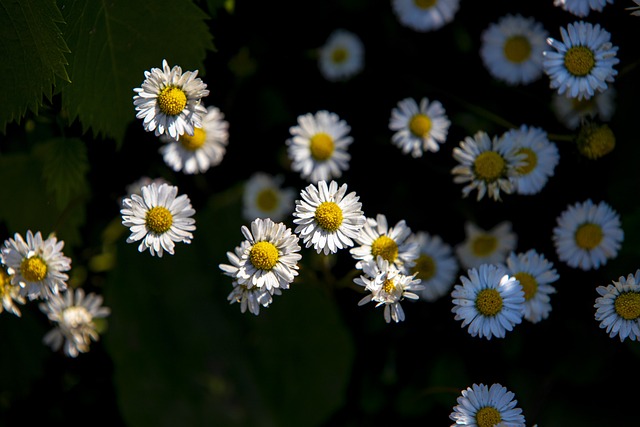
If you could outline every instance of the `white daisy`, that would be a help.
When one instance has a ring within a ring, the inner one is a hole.
[[[269,218],[276,222],[281,221],[293,212],[296,193],[293,188],[283,188],[282,186],[284,179],[281,175],[274,176],[263,172],[254,172],[244,185],[243,198],[243,207],[242,209],[244,220],[251,221],[256,218]]]
[[[439,101],[431,101],[427,98],[422,98],[419,105],[413,98],[406,98],[398,102],[397,107],[392,110],[389,125],[389,129],[396,132],[392,135],[392,143],[401,149],[404,154],[410,154],[415,158],[421,157],[424,151],[438,152],[440,148],[440,144],[444,143],[451,123],[446,115],[445,109]]]
[[[46,299],[66,289],[68,276],[65,272],[71,269],[71,259],[63,254],[64,241],[59,241],[53,233],[44,241],[39,231],[34,234],[29,229],[26,234],[26,240],[17,232],[13,238],[6,239],[2,251],[2,263],[7,267],[7,272],[11,277],[11,284],[20,286],[20,292],[22,296],[26,296],[31,300],[38,298]]]
[[[488,230],[484,230],[472,222],[468,221],[464,224],[465,234],[465,240],[455,247],[455,251],[462,267],[466,269],[478,266],[485,263],[493,264],[504,263],[508,254],[516,248],[517,242],[517,235],[512,230],[512,223],[509,221],[503,221]]]
[[[595,319],[600,322],[600,328],[605,329],[611,338],[618,336],[621,342],[628,338],[633,341],[640,340],[640,269],[634,274],[630,274],[626,277],[620,276],[618,280],[607,286],[598,286],[596,290],[600,297],[596,298],[594,307],[596,308]]]
[[[364,287],[370,293],[359,301],[358,305],[360,306],[372,301],[376,302],[376,307],[384,305],[384,317],[386,322],[389,323],[393,320],[397,323],[405,320],[405,315],[400,302],[405,298],[416,300],[420,297],[413,291],[419,291],[423,289],[420,279],[415,278],[415,274],[411,275],[404,275],[396,266],[380,256],[378,256],[375,261],[371,260],[363,263],[362,270],[364,274],[359,277],[354,278],[354,283]]]
[[[574,130],[589,120],[593,120],[598,119],[605,122],[610,121],[615,111],[615,103],[616,91],[613,86],[609,86],[609,88],[601,92],[596,93],[592,98],[579,100],[568,96],[554,93],[552,99],[552,109],[559,121],[569,129]]]
[[[348,135],[351,129],[347,123],[339,118],[337,114],[322,110],[314,114],[308,113],[297,118],[298,125],[289,128],[292,137],[286,140],[288,156],[292,163],[291,168],[295,171],[301,173],[302,178],[314,183],[324,180],[326,181],[341,177],[343,171],[347,170],[349,166],[350,155],[347,151],[348,146],[353,142],[353,138]]]
[[[578,202],[569,206],[557,218],[557,224],[553,231],[553,240],[558,258],[571,267],[584,270],[597,269],[606,264],[608,260],[616,257],[624,237],[619,214],[603,201],[596,204],[590,198],[582,203]]]
[[[202,121],[202,125],[194,127],[193,135],[185,134],[180,136],[177,141],[173,138],[165,134],[160,136],[160,140],[165,143],[159,149],[166,164],[177,172],[181,171],[187,174],[205,173],[209,168],[220,164],[225,154],[228,143],[228,131],[229,123],[224,119],[224,115],[217,107],[209,106]]]
[[[419,32],[435,31],[452,21],[460,6],[460,0],[392,0],[392,4],[393,10],[398,20],[402,25]]]
[[[633,11],[630,14],[630,15],[635,16],[640,16],[640,0],[631,0],[637,5],[635,6],[625,8],[625,10]]]
[[[492,139],[485,131],[477,131],[473,137],[467,137],[459,143],[459,147],[453,148],[453,157],[460,164],[453,168],[451,172],[454,176],[454,182],[466,184],[462,190],[463,197],[468,197],[472,191],[477,190],[477,201],[481,200],[486,194],[494,200],[500,200],[500,190],[509,195],[514,192],[514,178],[517,174],[517,168],[522,166],[523,156],[517,153],[513,143],[510,139],[499,138],[495,135]]]
[[[515,277],[509,275],[506,269],[497,264],[483,264],[476,268],[468,269],[467,276],[460,276],[461,284],[456,284],[451,294],[453,302],[452,311],[455,315],[455,320],[462,320],[461,328],[468,325],[468,333],[472,336],[485,337],[490,340],[494,336],[498,338],[504,338],[507,331],[512,331],[514,326],[521,323],[523,316],[525,298],[523,288]]]
[[[530,17],[524,17],[519,14],[514,15],[508,14],[499,19],[496,23],[491,24],[481,33],[481,41],[480,56],[485,66],[492,76],[511,85],[528,84],[537,80],[543,75],[542,62],[543,58],[542,53],[546,47],[547,32],[541,24]]]
[[[459,265],[450,245],[443,241],[440,236],[430,234],[423,231],[419,231],[408,238],[417,242],[419,255],[416,260],[414,265],[409,271],[422,281],[420,282],[425,288],[418,294],[422,299],[426,301],[432,302],[449,293],[454,282],[459,269]]]
[[[461,392],[461,396],[457,397],[457,403],[449,417],[454,423],[451,427],[467,426],[470,427],[492,427],[500,424],[512,427],[525,427],[525,418],[522,414],[522,409],[517,407],[517,401],[513,392],[509,391],[504,387],[498,383],[494,383],[489,387],[481,383],[482,384],[474,384]]]
[[[250,284],[240,284],[236,281],[232,281],[233,289],[227,299],[231,304],[236,303],[240,304],[241,313],[245,313],[247,309],[254,315],[259,315],[261,306],[267,308],[273,301],[272,295],[281,295],[281,290],[278,288],[272,288],[271,291],[264,286],[262,287],[251,286]]]
[[[85,294],[82,288],[70,289],[59,295],[54,295],[44,302],[39,304],[39,308],[56,326],[44,336],[43,342],[55,351],[63,347],[66,355],[73,358],[77,357],[80,353],[85,353],[89,351],[91,341],[99,341],[99,333],[94,319],[107,317],[110,313],[110,308],[102,306],[103,297],[94,293]]]
[[[142,119],[145,131],[154,131],[156,136],[167,135],[176,140],[183,134],[194,135],[194,127],[202,127],[202,123],[206,110],[201,103],[201,99],[209,94],[207,86],[201,79],[197,77],[198,71],[188,71],[183,74],[181,67],[175,66],[170,69],[167,61],[163,60],[163,69],[153,68],[149,71],[144,71],[145,79],[140,88],[135,88],[133,100],[137,112],[136,117]]]
[[[130,228],[131,234],[127,239],[127,243],[132,243],[141,240],[138,249],[140,253],[148,248],[152,256],[163,257],[164,250],[173,256],[175,242],[191,243],[193,236],[191,231],[195,230],[195,219],[190,218],[195,212],[187,195],[181,195],[176,198],[178,187],[166,184],[157,185],[155,182],[141,188],[142,195],[133,194],[123,200],[123,207],[120,211],[123,219],[122,224]]]
[[[393,227],[389,227],[386,216],[382,214],[377,214],[376,218],[367,218],[365,223],[360,232],[355,238],[356,243],[360,245],[349,250],[354,259],[359,260],[356,264],[356,269],[362,269],[364,264],[369,261],[374,261],[379,256],[393,264],[402,272],[407,274],[414,265],[419,255],[419,247],[415,239],[410,239],[412,232],[410,228],[406,224],[406,220],[400,220]]]
[[[330,34],[325,43],[318,51],[318,64],[320,71],[324,78],[330,81],[345,81],[360,73],[364,67],[364,46],[360,38],[355,34],[344,29],[336,29]]]
[[[231,264],[220,264],[219,268],[228,276],[232,277],[235,281],[234,286],[243,285],[249,289],[254,287],[267,289],[271,294],[275,288],[288,289],[290,284],[298,274],[298,262],[301,258],[299,242],[299,238],[288,228],[282,223],[276,223],[268,218],[264,219],[256,218],[250,225],[250,229],[243,225],[241,231],[245,238],[239,247],[236,247],[235,252],[227,252],[227,256]]]
[[[24,305],[26,302],[25,298],[21,294],[19,285],[15,285],[11,283],[11,278],[3,267],[0,267],[0,298],[2,303],[0,306],[0,314],[5,310],[21,318],[21,312],[17,305],[18,304]]]
[[[298,224],[294,232],[299,235],[307,248],[312,246],[319,254],[322,250],[325,255],[353,246],[366,220],[361,208],[362,204],[355,192],[347,193],[347,184],[343,184],[339,189],[337,182],[333,181],[327,186],[326,181],[320,181],[317,186],[310,184],[300,192],[302,200],[295,200],[294,224]]]
[[[537,323],[548,317],[552,308],[550,302],[550,294],[556,293],[556,289],[551,284],[560,278],[552,263],[534,249],[531,249],[524,253],[519,253],[511,252],[507,258],[506,263],[506,269],[508,274],[515,277],[523,288],[525,301],[524,304],[524,318],[533,323]]]
[[[557,51],[544,51],[543,69],[550,79],[550,87],[557,90],[558,95],[566,93],[570,97],[580,99],[593,97],[597,93],[608,89],[607,83],[613,82],[617,72],[612,67],[620,62],[616,56],[618,48],[610,43],[610,33],[603,29],[598,25],[579,21],[568,24],[567,28],[560,28],[562,41],[549,37],[546,42]]]
[[[588,16],[591,11],[601,12],[607,4],[613,4],[613,0],[554,0],[554,5],[578,17],[582,18]]]

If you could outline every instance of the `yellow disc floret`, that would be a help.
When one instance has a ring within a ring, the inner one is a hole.
[[[195,135],[191,136],[185,133],[180,138],[180,142],[186,150],[195,151],[202,147],[206,140],[206,131],[201,128],[194,128],[194,134]]]
[[[341,208],[334,202],[323,202],[316,208],[315,217],[316,222],[325,230],[331,232],[337,231],[341,225],[343,220],[343,213]]]
[[[256,199],[256,203],[259,208],[263,211],[268,212],[273,211],[277,207],[279,198],[277,192],[272,188],[264,188],[257,194]]]
[[[501,312],[503,305],[503,300],[498,290],[492,288],[488,288],[480,291],[477,296],[475,302],[476,307],[479,312],[483,315],[489,317],[494,316]]]
[[[531,45],[529,41],[526,37],[520,35],[516,35],[507,39],[504,45],[503,49],[505,57],[510,61],[516,63],[521,63],[525,61],[530,58],[531,52]]]
[[[591,159],[597,159],[609,153],[615,148],[616,140],[613,132],[608,125],[599,125],[595,123],[591,123],[581,127],[580,131],[577,138],[577,146],[580,153],[585,156]]]
[[[371,246],[371,252],[375,260],[379,255],[384,259],[390,262],[394,262],[398,255],[398,246],[396,242],[392,239],[385,235],[382,235],[373,242]]]
[[[23,259],[20,266],[20,272],[26,281],[31,282],[37,282],[41,281],[46,277],[48,269],[46,262],[42,258],[38,256],[34,256]]]
[[[417,8],[422,9],[429,9],[434,6],[437,2],[437,0],[414,0],[414,3]]]
[[[485,151],[477,156],[473,165],[475,173],[479,178],[487,182],[492,182],[503,176],[506,168],[506,163],[503,157],[498,153],[494,151]]]
[[[524,154],[525,156],[524,161],[524,165],[517,167],[516,172],[522,175],[527,175],[532,172],[535,168],[537,164],[537,155],[532,149],[524,147],[526,148],[520,148],[517,152],[517,154]]]
[[[501,416],[499,411],[493,407],[487,406],[478,410],[476,414],[476,423],[478,427],[492,427],[501,422],[502,420]]]
[[[187,98],[185,93],[182,89],[175,86],[168,86],[162,89],[157,98],[158,106],[161,112],[169,116],[175,116],[181,113],[187,104]]]
[[[417,277],[424,281],[428,280],[435,276],[437,269],[436,263],[432,257],[426,254],[420,254],[417,260],[415,265],[412,269],[412,273],[417,273]]]
[[[573,75],[579,77],[583,77],[589,74],[595,65],[595,58],[592,50],[585,46],[573,46],[567,50],[564,59],[564,64],[567,70]]]
[[[279,258],[279,251],[272,243],[265,241],[255,243],[250,251],[249,259],[253,266],[258,269],[270,271],[275,266]]]
[[[415,136],[423,138],[428,135],[431,129],[432,125],[432,121],[427,115],[423,114],[415,114],[411,119],[409,123],[409,129]]]
[[[147,228],[152,232],[156,234],[162,234],[168,231],[171,227],[173,223],[173,217],[170,211],[166,208],[162,206],[155,206],[147,211],[145,220],[145,224]]]
[[[313,158],[319,161],[323,161],[329,159],[333,153],[334,149],[334,143],[333,138],[329,135],[325,133],[321,132],[316,134],[310,138],[310,148],[311,154]]]
[[[616,313],[621,317],[626,320],[635,320],[640,318],[640,293],[636,292],[626,292],[622,293],[615,299],[614,306]]]
[[[396,288],[394,280],[390,279],[386,279],[383,284],[382,286],[382,290],[386,293],[391,295]]]
[[[333,62],[333,63],[340,64],[338,63],[342,63],[347,60],[348,54],[348,50],[342,47],[341,47],[333,49],[331,57]]]
[[[474,255],[478,257],[485,257],[489,255],[495,251],[498,245],[497,238],[492,235],[488,234],[481,234],[476,236],[471,243],[471,248]]]
[[[599,225],[592,223],[584,223],[578,227],[575,233],[575,240],[577,245],[582,249],[589,250],[593,249],[599,245],[603,238],[603,233],[602,229]]]
[[[538,283],[534,277],[530,274],[525,272],[517,272],[514,276],[520,283],[523,289],[524,293],[524,297],[527,302],[530,299],[537,293]]]

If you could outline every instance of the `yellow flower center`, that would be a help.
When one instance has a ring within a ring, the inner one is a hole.
[[[263,211],[268,212],[273,211],[277,207],[279,198],[277,192],[272,188],[265,188],[257,194],[256,201],[257,206]]]
[[[434,6],[437,2],[437,0],[414,0],[414,3],[417,8],[424,9],[428,9]]]
[[[5,295],[9,294],[9,290],[11,285],[10,282],[10,278],[9,276],[4,269],[0,267],[0,299]]]
[[[477,156],[474,162],[474,170],[477,177],[487,182],[492,182],[498,179],[504,174],[506,163],[503,157],[498,153],[494,151],[485,151]]]
[[[412,269],[412,273],[417,273],[417,277],[426,282],[430,279],[435,276],[437,269],[436,263],[432,257],[426,254],[420,254],[417,260],[415,265]]]
[[[321,161],[326,160],[330,158],[334,150],[334,143],[333,138],[329,135],[325,133],[318,133],[310,138],[310,148],[311,154],[316,160]]]
[[[525,300],[527,301],[533,297],[537,293],[538,283],[534,277],[530,274],[525,272],[517,272],[514,276],[520,283],[523,289],[524,293]]]
[[[33,257],[23,259],[20,266],[20,272],[26,281],[31,282],[37,282],[41,281],[46,277],[48,269],[46,262],[38,256],[31,256]]]
[[[616,313],[621,317],[626,320],[634,320],[640,318],[640,293],[636,292],[626,292],[622,293],[615,299],[614,306]]]
[[[488,316],[489,317],[494,316],[499,313],[502,309],[503,305],[503,301],[501,296],[498,290],[492,288],[488,288],[480,291],[477,296],[475,302],[477,310],[484,316]]]
[[[418,113],[412,117],[409,123],[409,127],[411,131],[415,136],[423,138],[428,135],[431,129],[432,125],[432,121],[427,115]]]
[[[564,64],[567,70],[573,75],[579,77],[583,77],[589,74],[595,65],[595,58],[592,50],[585,46],[573,46],[567,50],[564,59]]]
[[[502,420],[501,416],[499,411],[493,407],[487,406],[478,410],[476,414],[476,424],[480,427],[492,427],[501,422]]]
[[[145,223],[146,227],[151,231],[156,234],[162,234],[166,232],[171,228],[173,221],[173,216],[167,208],[161,206],[157,206],[148,210],[146,214]]]
[[[383,284],[382,286],[382,290],[388,294],[391,294],[395,289],[395,284],[393,280],[387,279],[386,279]]]
[[[185,133],[180,138],[180,142],[184,148],[191,151],[195,151],[202,147],[206,140],[206,135],[207,135],[205,130],[201,128],[194,128],[194,134],[195,135],[191,136]]]
[[[517,167],[516,172],[522,175],[528,175],[533,170],[534,170],[537,164],[537,155],[532,149],[528,148],[520,148],[517,152],[517,154],[524,154],[525,156],[524,160],[524,165]]]
[[[337,231],[341,225],[343,220],[343,213],[341,208],[334,202],[323,202],[316,208],[315,217],[316,222],[325,230],[331,232]]]
[[[168,86],[161,90],[161,91],[157,98],[158,106],[161,112],[169,116],[174,116],[180,114],[187,104],[187,98],[185,93],[182,89],[175,86]]]
[[[398,255],[398,246],[394,240],[385,235],[382,235],[373,242],[371,246],[371,252],[375,260],[379,255],[384,259],[390,262],[394,262]]]
[[[577,138],[577,146],[580,153],[591,159],[597,159],[607,154],[613,150],[616,142],[615,136],[608,125],[600,125],[593,123],[582,127]]]
[[[506,40],[503,49],[505,57],[510,61],[516,63],[521,63],[525,61],[530,57],[531,51],[531,45],[529,41],[526,37],[519,35],[515,35]]]
[[[599,245],[603,238],[603,233],[602,229],[599,225],[592,223],[584,223],[578,227],[575,233],[575,239],[576,243],[580,248],[588,250],[592,250]]]
[[[331,57],[333,62],[337,64],[343,63],[347,59],[348,55],[348,50],[342,47],[338,47],[333,50],[332,53]]]
[[[495,251],[498,245],[498,239],[492,235],[488,234],[480,234],[474,238],[471,244],[471,248],[474,255],[478,257],[485,257],[489,255]]]
[[[264,241],[255,243],[250,251],[249,257],[252,264],[255,268],[262,270],[271,270],[276,264],[279,258],[279,253],[277,248],[272,243]]]

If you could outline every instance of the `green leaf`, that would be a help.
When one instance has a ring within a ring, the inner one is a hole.
[[[7,123],[20,120],[28,109],[36,113],[42,104],[43,96],[51,100],[56,78],[69,81],[65,66],[67,62],[64,54],[70,52],[57,24],[64,23],[63,17],[54,0],[0,0],[0,57],[0,73],[3,77],[3,97],[0,103],[0,129],[4,134]]]

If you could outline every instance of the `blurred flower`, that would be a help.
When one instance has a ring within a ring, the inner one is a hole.
[[[484,230],[472,222],[468,221],[464,224],[465,234],[465,240],[455,247],[456,254],[463,268],[467,269],[478,266],[485,263],[495,264],[504,262],[509,252],[513,251],[516,247],[517,243],[517,236],[512,230],[512,223],[509,221],[503,221],[492,228],[488,230]]]
[[[424,32],[437,30],[452,21],[459,8],[460,0],[392,0],[392,4],[393,10],[399,22],[405,26],[419,32]]]
[[[588,119],[599,119],[603,121],[609,121],[612,117],[615,110],[615,106],[614,99],[616,95],[616,91],[613,86],[609,86],[609,88],[601,92],[596,93],[592,98],[579,100],[568,96],[554,93],[552,99],[552,109],[559,121],[565,125],[568,129],[576,129]]]
[[[191,243],[193,236],[191,231],[195,230],[195,220],[191,217],[195,212],[187,195],[183,195],[176,197],[178,188],[168,184],[157,184],[154,182],[141,188],[142,195],[133,194],[123,200],[123,207],[120,211],[122,215],[122,224],[130,228],[131,234],[127,239],[127,244],[142,240],[138,247],[139,252],[149,249],[152,256],[162,257],[164,250],[173,256],[175,242]]]
[[[134,88],[136,94],[133,98],[137,118],[143,119],[143,125],[146,132],[154,131],[156,136],[167,135],[176,140],[185,133],[193,137],[195,127],[202,127],[202,120],[207,111],[201,103],[201,98],[208,96],[207,85],[197,78],[198,71],[188,71],[183,74],[181,67],[175,66],[170,69],[166,60],[162,60],[163,69],[155,68],[144,72],[145,78],[140,88]]]
[[[632,0],[636,5],[637,6],[628,7],[624,9],[632,11],[630,14],[634,16],[640,16],[640,0]]]
[[[587,17],[591,11],[601,12],[607,4],[613,4],[613,0],[554,0],[554,6],[560,7],[564,10],[578,17]]]
[[[232,292],[228,295],[227,299],[231,304],[236,303],[240,303],[241,313],[245,313],[248,307],[250,314],[259,315],[260,310],[260,306],[267,307],[271,304],[273,300],[272,295],[281,295],[281,290],[278,288],[272,288],[271,291],[265,287],[256,287],[246,283],[244,284],[240,284],[234,279]],[[242,254],[236,254],[239,256]]]
[[[517,401],[514,394],[498,383],[494,383],[489,387],[481,383],[482,384],[475,384],[462,391],[461,395],[457,399],[458,405],[454,407],[450,417],[455,423],[451,427],[467,426],[480,427],[492,427],[500,423],[510,427],[525,427],[525,419],[520,408],[516,407]]]
[[[605,329],[611,338],[618,336],[621,342],[628,338],[633,341],[640,339],[640,269],[638,269],[635,274],[630,274],[626,277],[620,276],[618,280],[607,286],[599,286],[595,289],[601,297],[596,298],[594,307],[596,307],[595,320],[600,322],[600,328]]]
[[[243,195],[243,216],[245,220],[250,221],[256,218],[269,218],[276,222],[282,221],[286,217],[291,214],[294,208],[295,190],[291,188],[282,188],[283,178],[281,175],[273,176],[263,172],[255,172],[250,177],[245,184]]]
[[[324,78],[330,81],[346,81],[361,72],[364,66],[364,46],[360,38],[352,32],[342,29],[336,29],[331,33],[323,46],[319,48],[318,63],[320,71]]]
[[[558,258],[571,267],[585,270],[596,269],[606,264],[608,260],[616,257],[624,237],[619,216],[605,201],[594,205],[591,199],[570,205],[557,218],[557,224],[553,231],[553,240]]]
[[[587,122],[581,127],[576,140],[578,151],[583,155],[591,159],[597,159],[611,152],[615,147],[615,135],[608,125],[604,124],[591,123]]]
[[[449,293],[454,282],[459,269],[458,261],[454,255],[451,246],[445,242],[437,235],[431,235],[423,230],[409,236],[409,240],[417,242],[419,255],[410,271],[413,274],[420,280],[424,288],[419,294],[422,299],[426,301],[432,302]]]
[[[438,152],[440,148],[439,144],[445,143],[450,124],[443,106],[439,101],[431,101],[427,98],[422,98],[419,105],[413,98],[406,98],[398,102],[397,107],[392,110],[389,125],[390,130],[395,131],[392,137],[392,143],[401,149],[404,154],[410,154],[415,158],[421,157],[424,151]]]
[[[292,162],[291,167],[294,171],[301,173],[301,177],[313,183],[323,180],[327,181],[341,176],[343,171],[348,169],[350,157],[347,151],[348,146],[353,142],[353,138],[347,134],[352,130],[347,123],[339,118],[337,114],[322,110],[313,115],[308,113],[297,118],[298,125],[290,128],[291,137],[286,142],[288,156]]]
[[[21,289],[19,285],[15,285],[11,283],[11,278],[7,273],[4,267],[0,267],[0,298],[2,301],[2,305],[0,305],[0,314],[5,310],[21,318],[21,313],[16,303],[21,304],[25,304],[26,302],[25,298],[21,295],[20,290]]]

